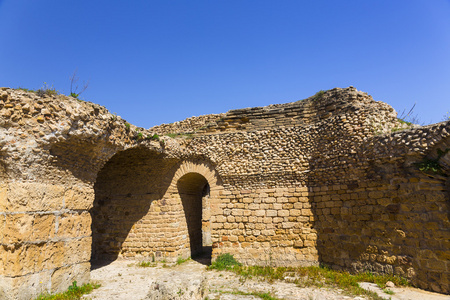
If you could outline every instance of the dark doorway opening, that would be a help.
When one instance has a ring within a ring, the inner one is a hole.
[[[191,258],[204,264],[211,264],[211,244],[209,209],[209,203],[210,187],[205,177],[197,173],[188,173],[180,178],[177,183],[178,192],[181,199],[185,215],[189,237],[190,244]]]

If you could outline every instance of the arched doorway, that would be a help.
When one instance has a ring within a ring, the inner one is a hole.
[[[167,180],[170,180],[170,185],[167,192],[179,204],[181,211],[183,220],[180,224],[180,236],[182,241],[180,244],[180,256],[184,258],[191,257],[195,260],[204,264],[210,264],[211,258],[214,254],[212,247],[218,240],[218,232],[212,230],[213,226],[214,215],[220,210],[220,200],[219,195],[223,190],[222,181],[218,173],[210,162],[203,160],[196,160],[192,161],[186,160],[181,163]]]
[[[184,175],[177,181],[178,194],[180,196],[186,220],[189,238],[191,257],[195,258],[204,253],[209,253],[211,246],[211,236],[209,214],[210,216],[210,205],[209,201],[210,197],[210,187],[208,182],[205,177],[197,173],[190,172]]]

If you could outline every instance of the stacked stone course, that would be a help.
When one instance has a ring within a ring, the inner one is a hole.
[[[33,93],[3,88],[0,92],[0,250],[0,299],[28,299],[44,291],[62,291],[74,280],[88,282],[90,262],[94,259],[138,258],[174,261],[179,257],[186,258],[208,246],[213,246],[213,259],[222,253],[230,253],[245,264],[296,266],[327,264],[334,268],[357,272],[368,271],[406,276],[417,287],[449,294],[449,193],[450,152],[439,157],[438,150],[450,149],[450,121],[417,128],[398,121],[393,108],[351,87],[326,91],[297,102],[230,111],[224,114],[195,117],[172,124],[165,124],[146,130],[131,125],[97,105],[63,96],[40,97]],[[417,165],[425,159],[436,160],[443,170],[439,175],[421,172]],[[193,134],[173,139],[163,135],[168,133]],[[156,133],[161,134],[160,141],[150,138]]]

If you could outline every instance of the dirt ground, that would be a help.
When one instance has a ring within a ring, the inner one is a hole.
[[[225,271],[207,271],[204,263],[191,260],[179,265],[165,266],[161,263],[151,267],[138,267],[138,261],[128,260],[117,260],[109,264],[94,266],[91,272],[91,280],[100,283],[101,287],[90,294],[84,296],[84,299],[109,300],[113,299],[122,300],[138,300],[145,299],[154,300],[208,299],[227,300],[262,299],[255,294],[269,293],[274,297],[287,300],[358,299],[367,299],[363,297],[345,295],[341,289],[318,288],[314,287],[302,288],[290,283],[280,282],[268,283],[263,281],[249,280],[242,281],[235,274]],[[385,299],[400,300],[450,300],[450,296],[427,292],[422,290],[411,288],[400,288],[396,287],[390,288],[394,292],[393,296],[386,294],[374,284],[364,283],[364,288],[374,290]]]

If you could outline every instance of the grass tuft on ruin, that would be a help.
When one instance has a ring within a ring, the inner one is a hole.
[[[407,279],[398,276],[386,274],[384,275],[379,275],[368,272],[356,274],[351,274],[347,272],[333,270],[326,266],[292,267],[249,266],[243,266],[231,255],[227,253],[218,256],[217,260],[208,268],[210,269],[231,271],[240,276],[243,280],[255,278],[256,279],[262,279],[271,282],[278,280],[293,283],[300,287],[308,287],[313,286],[321,288],[324,287],[339,288],[352,295],[364,295],[374,300],[383,299],[375,293],[365,290],[359,286],[358,282],[368,282],[377,284],[382,289],[386,289],[386,284],[389,280],[397,286],[408,286],[410,285]]]
[[[72,285],[70,286],[69,286],[68,290],[62,293],[52,294],[45,293],[40,295],[39,297],[34,300],[76,300],[80,299],[82,295],[91,293],[93,290],[98,288],[102,285],[95,283],[90,283],[79,286],[77,285],[77,281],[73,281]]]

